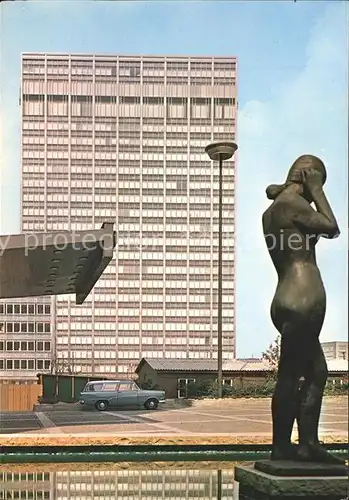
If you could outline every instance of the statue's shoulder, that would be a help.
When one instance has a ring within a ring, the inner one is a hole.
[[[284,224],[288,224],[293,218],[295,213],[300,210],[300,206],[301,200],[296,199],[301,197],[298,196],[280,195],[273,202],[266,210],[263,214],[262,219],[264,227],[265,226]]]
[[[298,207],[300,208],[310,204],[301,196],[296,194],[283,193],[277,197],[269,208],[275,211],[279,211],[279,210],[283,211],[286,209],[293,210]]]
[[[263,214],[263,217],[266,217],[271,214],[277,212],[284,207],[288,206],[292,204],[292,200],[287,196],[285,196],[279,195],[271,204],[265,211]]]

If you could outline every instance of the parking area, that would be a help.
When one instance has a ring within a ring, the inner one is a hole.
[[[269,399],[245,400],[236,399],[226,404],[222,401],[197,402],[193,407],[171,408],[164,408],[154,411],[140,410],[118,411],[108,411],[102,412],[81,410],[75,407],[62,411],[53,410],[42,412],[1,412],[0,417],[1,435],[17,434],[44,435],[50,434],[73,435],[79,436],[88,434],[99,435],[139,436],[170,435],[181,436],[214,435],[249,435],[270,436],[272,431]],[[320,436],[343,435],[343,440],[347,440],[348,428],[348,403],[347,398],[325,399],[320,422]]]
[[[37,416],[34,412],[0,412],[0,430],[1,434],[14,433],[22,433],[40,430],[43,426]]]

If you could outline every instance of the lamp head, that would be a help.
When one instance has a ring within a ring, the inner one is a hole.
[[[230,142],[218,142],[210,144],[205,148],[205,152],[207,153],[211,160],[220,160],[224,161],[230,159],[238,148],[237,144]]]

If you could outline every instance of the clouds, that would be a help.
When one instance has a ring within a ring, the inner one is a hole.
[[[270,331],[266,328],[271,300],[274,293],[277,280],[276,275],[266,250],[261,227],[261,215],[269,203],[265,195],[265,187],[271,183],[280,183],[284,181],[290,164],[301,154],[310,153],[320,156],[327,166],[329,178],[325,188],[342,230],[341,238],[330,241],[321,241],[318,246],[318,259],[328,294],[328,312],[323,331],[323,339],[347,338],[347,292],[346,269],[347,228],[346,203],[348,186],[346,149],[347,145],[347,36],[347,8],[345,4],[335,3],[327,6],[324,14],[313,27],[306,48],[306,64],[293,78],[273,90],[273,96],[267,101],[249,101],[241,109],[239,115],[239,151],[237,199],[238,232],[237,236],[238,256],[238,279],[237,286],[238,308],[237,322],[238,332],[244,332],[244,352],[238,352],[244,355],[252,354],[247,344],[253,345],[254,352],[262,350],[276,333],[270,322]]]

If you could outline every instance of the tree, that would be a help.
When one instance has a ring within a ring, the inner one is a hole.
[[[262,354],[262,359],[263,359],[268,362],[271,369],[271,373],[273,378],[275,378],[277,373],[278,366],[280,357],[281,343],[281,339],[280,335],[278,335],[274,342],[269,345],[268,349],[264,352]]]
[[[70,363],[68,359],[62,358],[56,358],[51,360],[51,374],[57,375],[66,373],[69,374],[73,374],[74,370],[73,371],[74,366]]]
[[[59,376],[67,374],[68,375],[76,375],[77,373],[74,366],[74,359],[62,358],[57,357],[57,352],[55,356],[51,361],[51,374],[54,375],[53,401],[56,402],[58,401]]]

